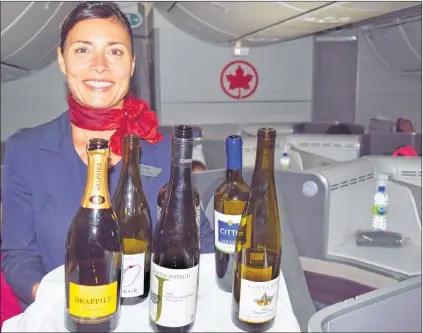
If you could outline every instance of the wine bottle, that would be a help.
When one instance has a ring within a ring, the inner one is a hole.
[[[232,320],[237,327],[245,331],[264,332],[272,327],[276,313],[280,273],[281,269],[281,230],[274,174],[274,157],[276,130],[269,128],[260,128],[257,134],[257,149],[252,181],[250,195],[243,213],[237,236],[234,258],[234,266],[232,308]]]
[[[193,135],[191,127],[180,125],[174,128],[172,143],[171,174],[163,212],[153,235],[152,250],[150,302],[149,310],[150,314],[150,326],[154,331],[163,332],[186,332],[191,329],[195,319],[198,287],[199,261],[199,246],[191,180],[191,169],[193,146]]]
[[[65,318],[65,327],[72,332],[111,332],[117,327],[120,313],[121,270],[122,260],[122,247],[117,218],[111,207],[108,186],[108,163],[110,152],[107,139],[90,139],[87,149],[88,159],[87,179],[85,189],[80,206],[69,228],[66,241],[65,272],[66,305]]]
[[[201,246],[200,237],[200,201],[199,194],[197,188],[193,185],[192,184],[193,198],[194,198],[195,216],[197,227],[199,243]],[[161,217],[161,212],[162,212],[166,197],[166,193],[168,193],[168,189],[169,183],[167,183],[163,185],[159,191],[157,202],[157,221],[159,221]]]
[[[249,186],[245,183],[242,177],[242,137],[235,135],[231,135],[226,138],[226,147],[227,163],[226,178],[222,184],[216,189],[214,197],[215,243],[215,256],[216,278],[218,287],[222,290],[228,292],[232,292],[233,272],[233,256],[235,249],[236,236],[245,204],[249,197],[250,190]]]
[[[122,239],[123,255],[121,301],[122,305],[130,305],[139,303],[145,300],[149,293],[150,285],[150,256],[152,233],[152,227],[150,210],[144,193],[140,176],[139,166],[140,160],[140,139],[134,135],[126,135],[123,139],[123,146],[122,167],[117,187],[112,200],[112,206],[119,222],[120,234]]]

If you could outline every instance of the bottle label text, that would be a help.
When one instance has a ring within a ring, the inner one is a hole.
[[[84,322],[98,322],[98,318],[106,318],[116,312],[117,308],[117,290],[118,286],[116,281],[107,285],[95,286],[88,286],[80,285],[70,282],[69,289],[69,314],[77,320],[76,318],[80,318]]]
[[[151,275],[150,302],[149,306],[150,318],[158,325],[169,327],[180,327],[185,326],[193,322],[195,318],[197,295],[197,289],[199,266],[183,269],[169,269],[160,266],[151,261]]]
[[[238,230],[239,225],[241,221],[241,215],[226,215],[219,212],[215,211],[215,246],[219,251],[232,254],[234,253],[235,249],[236,238]]]
[[[239,314],[239,320],[250,323],[263,323],[271,320],[276,316],[279,285],[279,276],[273,280],[262,282],[258,282],[241,279],[240,301]]]
[[[123,272],[122,287],[121,296],[129,298],[139,296],[144,294],[144,269],[145,253],[140,253],[131,255],[125,254],[123,256]]]

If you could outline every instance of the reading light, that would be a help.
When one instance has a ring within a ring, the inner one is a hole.
[[[242,45],[241,41],[236,41],[233,48],[233,55],[236,56],[247,56],[249,53],[249,47],[242,47]]]

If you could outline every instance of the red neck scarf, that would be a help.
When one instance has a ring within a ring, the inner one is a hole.
[[[158,122],[155,113],[148,110],[149,106],[146,102],[137,99],[130,94],[124,99],[123,109],[95,109],[80,105],[70,93],[67,100],[69,106],[71,123],[80,128],[95,131],[102,131],[118,129],[111,137],[109,141],[109,145],[112,152],[117,155],[122,156],[123,135],[130,134],[136,135],[142,139],[152,144],[158,143],[162,139],[162,135],[157,131],[158,127]]]

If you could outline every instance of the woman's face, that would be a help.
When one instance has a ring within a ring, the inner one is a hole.
[[[398,122],[398,126],[397,126],[400,132],[411,133],[415,132],[415,130],[412,121],[408,119],[400,119]]]
[[[66,77],[69,90],[77,101],[81,104],[95,109],[110,108],[123,108],[123,99],[129,90],[130,80],[133,74],[135,66],[135,59],[132,55],[130,36],[120,23],[111,19],[88,19],[79,22],[70,30],[67,37],[63,54],[61,53],[60,46],[57,50],[59,66]]]

